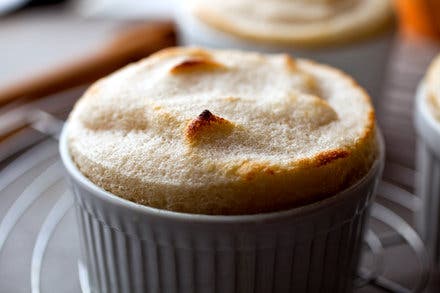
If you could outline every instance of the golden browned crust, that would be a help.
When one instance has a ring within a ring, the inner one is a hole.
[[[317,155],[316,159],[318,163],[317,165],[318,167],[323,166],[332,162],[335,160],[348,157],[350,154],[348,151],[344,150],[334,150],[330,151],[324,152],[318,155]]]
[[[170,47],[159,51],[151,55],[150,56],[149,60],[151,60],[155,59],[155,60],[168,58],[176,56],[179,56],[181,52],[181,47]],[[188,47],[186,52],[186,57],[189,58],[198,58],[208,60],[212,59],[212,57],[207,51],[197,47]]]
[[[219,69],[224,68],[224,66],[218,63],[208,59],[204,58],[197,57],[193,57],[193,58],[186,59],[184,60],[180,63],[172,67],[173,68],[169,71],[173,74],[185,73],[188,72],[198,70],[215,70]]]

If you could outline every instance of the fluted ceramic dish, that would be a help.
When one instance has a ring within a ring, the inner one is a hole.
[[[69,155],[65,127],[60,140],[60,152],[73,188],[83,254],[82,259],[88,272],[90,287],[93,292],[350,292],[356,273],[365,225],[376,187],[379,182],[384,162],[384,146],[382,137],[378,134],[379,153],[369,172],[353,186],[327,199],[306,206],[284,211],[254,215],[220,216],[188,214],[161,210],[136,204],[118,197],[101,189],[83,176],[72,161]]]

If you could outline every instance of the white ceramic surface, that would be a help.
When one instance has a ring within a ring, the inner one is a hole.
[[[367,40],[351,44],[339,46],[308,49],[286,46],[265,44],[261,42],[254,42],[242,39],[215,29],[203,23],[191,14],[190,10],[187,5],[180,5],[179,9],[176,9],[176,20],[178,25],[180,44],[191,46],[192,45],[216,48],[233,48],[271,53],[288,53],[295,57],[310,59],[339,68],[355,78],[368,92],[374,101],[380,98],[384,81],[387,64],[394,38],[392,33],[386,33]]]
[[[416,221],[418,231],[425,242],[431,258],[437,266],[440,265],[440,122],[435,119],[426,100],[426,90],[422,82],[416,97],[415,123],[416,129],[418,135],[416,165],[417,170],[416,189],[416,193],[422,200],[422,204],[421,208],[416,214]]]
[[[92,292],[350,292],[360,253],[360,245],[369,209],[383,166],[384,146],[380,137],[380,154],[369,173],[354,186],[328,199],[306,206],[286,211],[264,214],[236,216],[215,216],[178,213],[138,205],[115,196],[99,188],[82,175],[70,159],[67,148],[65,130],[61,137],[60,147],[61,155],[73,188],[82,248],[82,257],[88,271]]]

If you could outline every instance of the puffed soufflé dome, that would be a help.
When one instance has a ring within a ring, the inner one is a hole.
[[[126,67],[92,85],[77,103],[68,120],[67,132],[70,155],[81,172],[95,184],[120,197],[147,206],[174,211],[201,214],[250,214],[283,210],[314,202],[333,195],[350,186],[367,173],[377,155],[374,110],[367,94],[349,77],[336,69],[309,61],[291,58],[287,55],[273,55],[227,50],[210,50],[199,48],[171,48],[159,52],[141,61]]]

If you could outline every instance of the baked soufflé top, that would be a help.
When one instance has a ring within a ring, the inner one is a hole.
[[[309,61],[291,58],[287,55],[273,55],[236,51],[208,50],[200,48],[171,48],[159,52],[146,59],[126,67],[92,85],[77,103],[68,120],[67,132],[70,155],[81,172],[95,184],[120,197],[147,206],[174,211],[198,214],[220,214],[224,215],[251,214],[283,210],[314,202],[333,195],[355,183],[368,172],[377,154],[374,111],[368,95],[350,77],[335,69]]]

